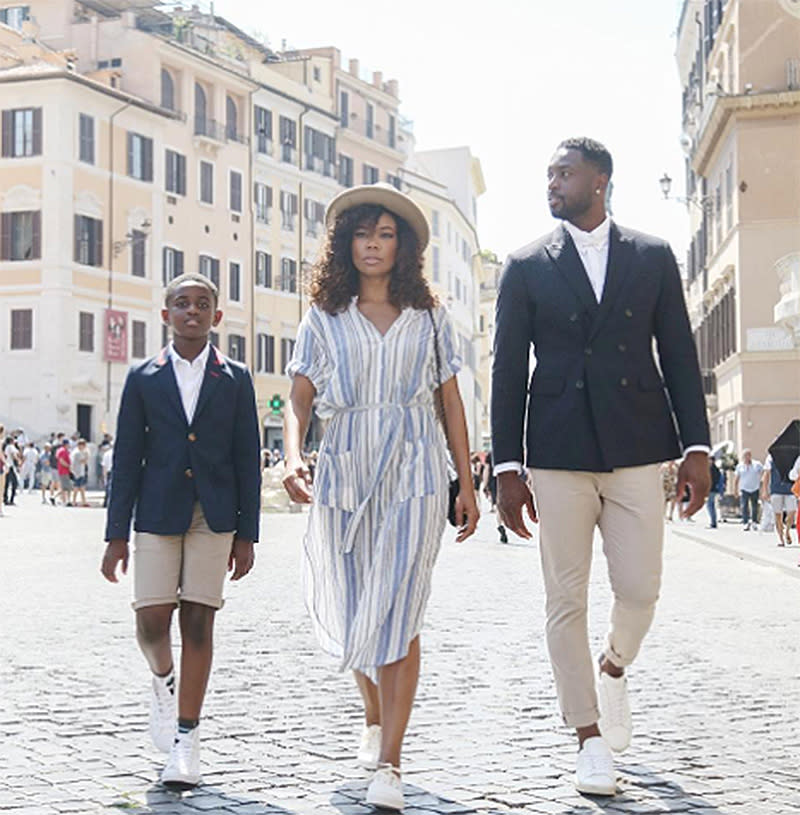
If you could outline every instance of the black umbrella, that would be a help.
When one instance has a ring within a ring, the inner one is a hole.
[[[772,461],[783,480],[787,480],[789,472],[800,453],[800,419],[793,419],[767,449],[772,457]]]

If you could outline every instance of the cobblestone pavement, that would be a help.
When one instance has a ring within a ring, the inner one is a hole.
[[[654,627],[630,676],[635,729],[634,742],[619,763],[620,795],[607,801],[578,796],[571,785],[575,744],[559,720],[543,636],[543,601],[536,543],[497,544],[492,515],[486,514],[475,539],[457,546],[448,531],[439,562],[423,640],[423,675],[406,747],[406,815],[489,813],[673,813],[757,815],[800,812],[798,608],[797,546],[780,552],[786,564],[736,554],[742,529],[702,530],[706,520],[668,526],[663,596]],[[216,662],[203,721],[203,786],[181,798],[156,783],[162,760],[147,739],[147,671],[134,643],[129,578],[120,587],[104,583],[99,573],[103,511],[42,507],[35,496],[23,495],[0,525],[0,814],[31,815],[62,813],[237,813],[241,815],[359,815],[373,811],[362,803],[366,777],[352,763],[361,721],[351,678],[339,675],[313,642],[300,598],[298,572],[302,514],[266,515],[255,573],[228,589],[228,604],[218,617]],[[603,560],[598,557],[593,580],[591,633],[599,650],[610,603]],[[748,546],[772,549],[767,535],[748,539]]]

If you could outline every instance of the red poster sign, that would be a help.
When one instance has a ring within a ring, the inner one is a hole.
[[[128,358],[127,325],[127,312],[110,309],[105,309],[104,344],[104,356],[106,361],[126,363]]]

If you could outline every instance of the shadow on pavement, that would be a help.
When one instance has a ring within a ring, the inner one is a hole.
[[[192,791],[183,793],[170,790],[159,784],[155,784],[146,792],[146,804],[142,806],[132,804],[115,806],[119,813],[127,813],[134,815],[196,815],[200,812],[217,813],[237,812],[241,815],[297,815],[280,806],[262,802],[250,797],[234,796],[226,793],[219,787],[203,785]]]
[[[477,810],[469,806],[432,794],[417,786],[404,782],[403,787],[405,802],[404,812],[425,813],[432,815],[487,815],[487,809]],[[335,811],[348,815],[364,812],[385,813],[390,811],[372,807],[364,803],[366,793],[367,781],[347,783],[339,787],[332,795],[330,801]]]

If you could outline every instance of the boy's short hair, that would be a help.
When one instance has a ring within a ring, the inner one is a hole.
[[[218,304],[219,295],[218,288],[214,282],[207,277],[197,272],[186,272],[176,277],[166,286],[164,304],[168,307],[170,299],[181,285],[188,283],[193,283],[207,288],[213,297],[215,308]]]

